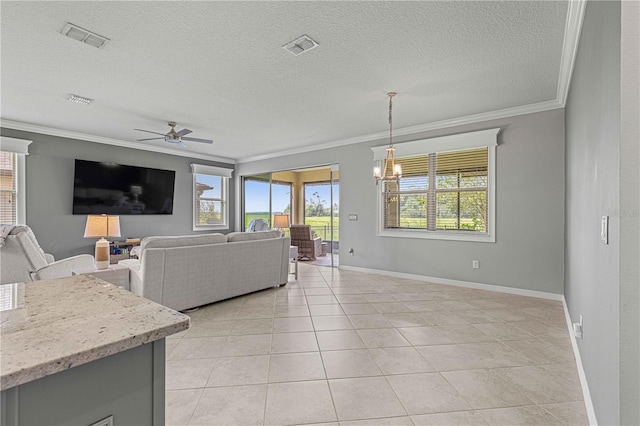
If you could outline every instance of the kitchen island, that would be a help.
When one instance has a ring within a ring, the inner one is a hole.
[[[164,403],[165,337],[189,328],[189,317],[88,275],[80,275],[61,279],[0,285],[0,355],[1,425],[160,425],[164,424]]]

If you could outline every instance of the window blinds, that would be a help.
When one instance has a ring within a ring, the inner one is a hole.
[[[486,175],[488,168],[488,147],[483,148],[460,151],[438,153],[436,157],[437,159],[437,175],[459,173],[463,175],[476,176],[480,174]]]
[[[17,163],[16,154],[11,152],[0,152],[0,223],[7,224],[13,224],[17,223],[16,197]]]

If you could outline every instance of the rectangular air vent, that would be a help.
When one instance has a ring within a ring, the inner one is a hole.
[[[84,43],[97,48],[102,48],[110,39],[107,38],[82,28],[70,23],[67,23],[61,33],[62,34],[73,39]]]
[[[288,51],[295,56],[297,56],[314,48],[318,46],[318,43],[306,35],[303,35],[295,40],[283,46],[284,49]]]
[[[70,94],[67,99],[72,102],[73,102],[84,105],[89,105],[94,99],[84,97],[73,94]]]

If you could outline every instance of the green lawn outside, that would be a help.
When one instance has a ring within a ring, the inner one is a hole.
[[[310,225],[313,231],[324,240],[328,240],[331,238],[330,231],[330,216],[321,216],[317,217],[305,217],[306,224]],[[401,228],[405,228],[426,229],[426,219],[422,218],[403,218],[401,221]],[[437,229],[455,229],[456,218],[437,218]],[[251,221],[256,218],[262,218],[269,223],[269,215],[265,212],[259,212],[255,213],[247,213],[245,216],[245,230]],[[334,241],[339,241],[339,218],[335,217]],[[468,218],[462,218],[462,224],[473,226],[473,220]],[[289,235],[289,230],[285,229],[285,235]]]
[[[426,228],[426,218],[402,218],[400,226],[402,228],[413,228],[422,229]],[[456,229],[456,218],[437,218],[436,223],[437,229]],[[474,224],[472,219],[468,218],[462,218],[461,221],[463,225],[468,225],[472,227]]]
[[[310,225],[313,231],[324,240],[328,240],[331,238],[330,229],[330,216],[322,216],[318,217],[305,217],[305,224]],[[253,213],[245,213],[245,229],[247,228],[252,220],[257,218],[261,218],[268,222],[269,222],[269,216],[268,212],[257,212]],[[334,241],[339,241],[339,218],[336,217],[334,221],[335,226],[334,231]],[[289,230],[285,229],[285,235],[289,235]]]
[[[319,217],[306,217],[304,223],[310,225],[313,231],[324,240],[331,240],[331,233],[330,226],[331,220],[330,216],[321,216]],[[334,220],[334,241],[339,241],[339,219],[337,216]]]
[[[258,212],[254,213],[246,213],[245,216],[245,229],[248,228],[248,227],[250,223],[253,219],[260,218],[264,219],[268,224],[269,222],[269,216],[268,212]]]

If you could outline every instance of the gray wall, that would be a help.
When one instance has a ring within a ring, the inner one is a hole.
[[[237,165],[236,176],[334,163],[340,163],[340,264],[345,265],[541,291],[561,294],[563,290],[564,224],[564,110],[554,110],[395,138],[399,142],[498,127],[502,128],[497,149],[497,186],[496,243],[467,242],[383,237],[376,236],[376,185],[372,177],[373,155],[370,146],[386,145],[387,141],[383,140],[280,157]],[[359,221],[347,221],[348,213],[358,213]],[[471,267],[473,258],[480,261],[480,268],[475,270]],[[352,247],[356,255],[350,256],[347,251]]]
[[[620,79],[620,2],[588,2],[566,109],[566,261],[565,294],[572,321],[577,322],[582,314],[584,322],[584,337],[578,343],[598,422],[607,425],[619,424],[619,350],[618,307],[619,287],[618,272],[619,250],[619,212]],[[600,220],[603,215],[610,215],[609,245],[600,242]]]
[[[32,140],[26,160],[27,224],[32,228],[44,251],[51,253],[58,259],[82,253],[94,253],[95,239],[83,239],[86,215],[72,215],[74,167],[74,159],[111,162],[122,164],[171,170],[176,172],[173,215],[144,216],[124,215],[120,217],[122,240],[126,237],[141,237],[153,235],[170,235],[193,234],[192,227],[192,178],[190,163],[197,163],[232,168],[233,165],[137,150],[127,148],[8,129],[2,129],[2,136]],[[231,193],[230,207],[231,229],[233,229],[233,213],[234,199]],[[233,178],[229,187],[233,189]]]

